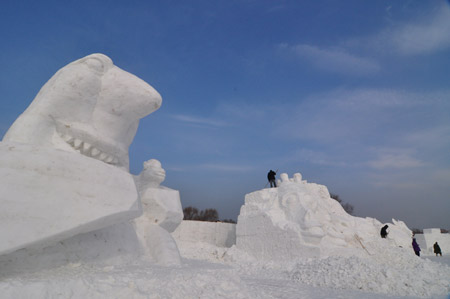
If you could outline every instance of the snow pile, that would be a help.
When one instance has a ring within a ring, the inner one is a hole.
[[[403,222],[393,220],[393,224],[389,224],[389,234],[387,239],[380,239],[380,230],[383,224],[376,219],[355,217],[347,214],[339,203],[331,198],[326,186],[306,182],[301,180],[301,175],[297,173],[292,180],[285,174],[281,175],[282,180],[277,188],[264,189],[246,195],[245,204],[241,209],[236,229],[236,244],[238,248],[263,260],[293,260],[297,258],[312,257],[321,257],[331,255],[343,256],[356,253],[362,255],[375,253],[381,243],[394,247],[411,248],[411,239],[412,233]]]
[[[250,292],[234,269],[226,267],[219,267],[208,264],[191,264],[187,263],[181,267],[156,267],[152,264],[141,261],[117,266],[109,266],[78,264],[71,264],[50,270],[24,274],[17,277],[0,277],[0,298],[268,298],[256,290]]]
[[[324,286],[343,289],[357,289],[370,292],[387,294],[392,295],[429,297],[434,295],[447,294],[450,290],[449,286],[450,278],[450,268],[425,260],[408,256],[408,259],[401,258],[402,254],[399,251],[399,257],[395,259],[390,259],[389,263],[380,263],[371,259],[356,257],[330,257],[323,259],[313,259],[302,261],[297,263],[289,270],[285,274],[291,279],[311,285],[320,287]]]
[[[281,262],[257,260],[252,256],[234,246],[230,248],[224,248],[216,247],[210,244],[200,243],[194,244],[190,242],[178,242],[179,248],[183,257],[225,264],[237,268],[242,277],[256,277],[267,280],[284,279],[283,284],[294,284],[307,285],[318,288],[329,288],[339,290],[350,290],[387,295],[425,297],[444,295],[450,293],[450,267],[421,258],[407,252],[402,249],[389,246],[384,253],[362,256],[332,256],[321,258],[308,258]]]

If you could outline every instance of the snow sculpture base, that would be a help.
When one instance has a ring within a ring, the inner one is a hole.
[[[16,250],[33,246],[45,247],[78,234],[100,229],[111,225],[138,217],[142,212],[136,187],[132,176],[123,170],[94,159],[65,151],[3,141],[0,145],[0,226],[0,255],[12,252]]]
[[[181,204],[179,191],[160,186],[157,188],[148,188],[143,192],[141,194],[142,205],[144,213],[142,217],[147,218],[149,222],[160,226],[169,232],[172,232],[176,229],[183,219],[183,213]]]
[[[145,259],[156,263],[160,265],[166,266],[181,265],[181,257],[176,242],[168,231],[156,224],[150,222],[147,218],[142,216],[134,220],[134,225],[141,249],[142,248]]]
[[[411,240],[412,233],[403,222],[393,220],[393,224],[389,224],[389,234],[387,239],[381,239],[380,230],[383,224],[376,219],[355,217],[347,214],[339,203],[331,198],[326,186],[306,182],[301,180],[301,174],[295,174],[291,180],[286,174],[280,174],[281,180],[278,188],[263,189],[246,195],[245,204],[241,209],[236,228],[236,247],[259,259],[266,260],[292,261],[297,258],[329,256],[334,255],[345,256],[357,254],[372,255],[389,247],[398,247],[407,248],[412,255]]]
[[[9,254],[0,256],[0,276],[5,275],[18,274],[26,272],[32,272],[64,266],[70,264],[75,267],[80,266],[80,264],[97,264],[110,266],[128,264],[132,263],[140,259],[144,251],[141,247],[132,223],[128,222],[123,222],[112,226],[86,233],[80,234],[65,240],[60,241],[53,245],[43,248],[32,248],[22,249]]]

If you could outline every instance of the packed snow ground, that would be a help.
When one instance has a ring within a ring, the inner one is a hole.
[[[260,289],[265,289],[266,298],[324,298],[325,292],[330,291],[333,298],[383,298],[389,296],[398,296],[444,298],[450,294],[450,256],[438,257],[418,257],[409,255],[401,248],[387,252],[382,255],[369,256],[365,258],[360,256],[299,259],[295,262],[277,263],[272,264],[259,262],[233,247],[229,249],[216,247],[206,243],[200,244],[184,242],[178,244],[182,255],[189,258],[224,263],[237,269],[241,276],[250,278],[261,283]],[[283,284],[293,291],[288,294],[277,293],[277,289],[283,288]],[[297,292],[301,292],[306,297],[298,296]]]
[[[446,298],[450,291],[450,256],[438,257],[412,257],[399,251],[369,258],[355,257],[332,257],[316,259],[307,259],[285,264],[273,264],[259,262],[234,247],[230,248],[217,247],[206,243],[179,242],[179,248],[184,261],[181,266],[160,266],[138,259],[130,263],[71,263],[63,266],[35,271],[19,271],[15,273],[6,273],[0,270],[0,298],[287,298],[415,298],[419,297],[434,298]]]

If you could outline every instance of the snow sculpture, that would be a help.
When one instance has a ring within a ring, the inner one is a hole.
[[[302,257],[317,257],[327,255],[344,255],[349,254],[347,248],[356,248],[363,252],[371,254],[378,248],[378,242],[387,242],[392,246],[411,247],[411,232],[402,221],[389,225],[390,237],[382,240],[379,235],[379,230],[384,225],[375,219],[354,217],[346,213],[340,204],[331,198],[326,186],[301,181],[301,174],[295,174],[291,180],[287,174],[280,174],[281,181],[278,188],[263,189],[246,195],[245,204],[241,209],[236,228],[236,246],[260,259],[275,260],[290,260]]]
[[[110,58],[101,54],[92,54],[71,63],[58,71],[42,88],[32,103],[26,110],[15,122],[5,135],[3,141],[13,141],[45,147],[51,147],[71,152],[78,152],[84,155],[127,169],[129,164],[128,149],[137,130],[139,119],[155,111],[160,107],[162,100],[158,92],[145,82],[133,75],[115,66]]]
[[[183,218],[183,213],[180,200],[180,196],[178,191],[159,185],[165,180],[165,172],[158,160],[153,159],[145,162],[143,170],[139,175],[135,177],[136,184],[141,197],[142,205],[144,213],[141,218],[146,218],[149,222],[160,226],[169,232],[173,232],[181,222]]]
[[[46,246],[78,234],[96,230],[137,217],[142,213],[137,190],[133,178],[128,172],[128,148],[137,130],[139,119],[159,108],[162,100],[159,94],[148,84],[131,74],[115,66],[107,56],[100,54],[93,54],[73,62],[59,70],[42,88],[32,103],[7,132],[0,146],[0,248],[0,255],[31,246]]]
[[[136,231],[141,244],[146,254],[161,264],[180,264],[181,260],[177,245],[170,233],[176,229],[183,219],[183,213],[181,205],[179,192],[160,185],[165,180],[165,172],[158,160],[153,159],[145,162],[144,161],[143,170],[135,179],[142,202],[143,212],[142,216],[134,220]]]

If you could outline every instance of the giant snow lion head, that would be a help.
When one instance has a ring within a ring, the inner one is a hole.
[[[110,58],[102,54],[92,54],[71,63],[61,69],[43,86],[34,100],[22,115],[18,118],[5,135],[3,141],[12,141],[76,152],[128,170],[129,164],[128,149],[137,131],[139,119],[155,111],[161,106],[162,100],[158,92],[145,82],[133,75],[115,66]]]

